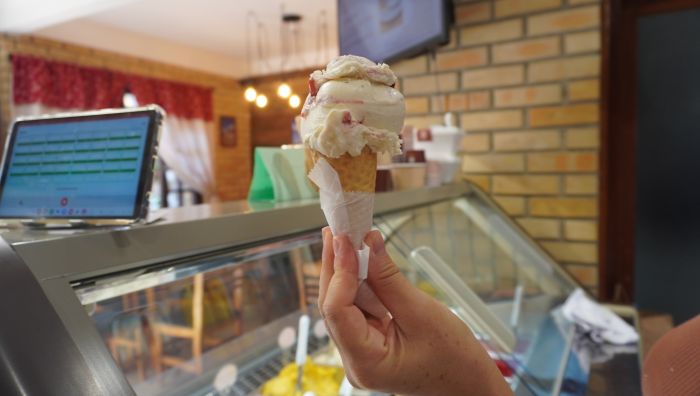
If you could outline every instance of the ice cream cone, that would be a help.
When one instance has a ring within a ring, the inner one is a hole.
[[[366,234],[371,228],[376,177],[377,155],[369,147],[365,147],[359,156],[353,156],[345,154],[337,158],[332,158],[312,149],[307,151],[306,167],[320,171],[335,180],[335,183],[329,183],[327,178],[315,179],[312,175],[308,178],[316,186],[315,181],[321,181],[320,189],[322,205],[329,224],[334,232],[348,235],[352,243],[357,250],[362,249],[362,242]]]
[[[356,250],[358,262],[358,278],[360,283],[355,302],[364,311],[379,318],[384,317],[388,311],[364,281],[367,277],[369,261],[369,248],[362,242],[372,226],[377,166],[377,153],[397,154],[401,151],[399,133],[403,124],[404,108],[404,97],[394,88],[396,77],[387,65],[374,63],[364,58],[349,55],[340,57],[330,62],[325,70],[312,72],[309,82],[309,95],[303,107],[301,128],[307,150],[305,164],[308,176],[319,192],[320,206],[334,235],[347,235]]]
[[[324,158],[337,173],[341,183],[342,188],[344,192],[363,192],[374,193],[376,180],[377,156],[369,147],[365,146],[360,155],[353,157],[347,153],[337,158],[330,158],[317,151],[308,149],[306,161],[307,173],[317,163],[320,158]]]

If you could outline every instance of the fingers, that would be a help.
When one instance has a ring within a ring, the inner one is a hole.
[[[395,319],[400,320],[402,316],[407,316],[415,315],[416,304],[420,302],[422,294],[402,275],[398,267],[387,253],[382,235],[378,231],[374,230],[367,234],[365,238],[365,242],[371,249],[368,272],[368,281],[372,289],[378,297],[390,312]]]
[[[334,259],[333,246],[333,236],[329,226],[322,229],[323,248],[322,253],[322,262],[320,274],[319,284],[318,307],[321,311],[330,280],[333,274],[333,263]]]
[[[321,311],[331,335],[341,350],[349,357],[356,357],[358,353],[381,346],[382,342],[377,339],[380,335],[375,328],[370,328],[362,311],[354,303],[359,283],[358,278],[358,266],[356,254],[350,240],[345,235],[334,237],[333,242],[334,249],[333,273],[326,289]]]
[[[360,284],[354,301],[355,305],[365,312],[377,318],[389,317],[389,312],[387,308],[375,294],[367,282],[361,282]]]

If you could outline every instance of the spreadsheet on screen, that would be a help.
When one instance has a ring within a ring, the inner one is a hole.
[[[0,204],[0,216],[11,217],[107,217],[130,216],[134,213],[149,126],[149,116],[138,116],[124,118],[20,124],[5,161],[6,173]]]

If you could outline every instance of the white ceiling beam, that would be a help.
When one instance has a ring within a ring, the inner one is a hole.
[[[0,0],[0,32],[17,33],[27,33],[56,24],[87,16],[141,0]]]

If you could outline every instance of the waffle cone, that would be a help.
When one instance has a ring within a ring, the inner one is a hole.
[[[342,187],[344,192],[364,192],[375,193],[377,161],[377,154],[366,145],[360,155],[354,157],[347,153],[337,158],[328,157],[317,151],[306,148],[306,158],[305,162],[307,173],[315,164],[319,159],[324,158],[338,174]]]

